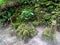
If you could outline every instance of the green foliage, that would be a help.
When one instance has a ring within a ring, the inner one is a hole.
[[[17,28],[23,21],[22,22],[20,18],[19,17],[19,16],[21,12],[21,9],[20,8],[16,10],[15,9],[14,13],[11,18],[11,23],[14,28]]]
[[[55,16],[57,17],[57,15],[60,15],[60,8],[59,8],[60,7],[60,3],[57,1],[50,0],[49,2],[48,0],[44,0],[42,1],[42,0],[40,0],[34,4],[32,4],[30,3],[30,5],[27,4],[22,4],[22,6],[20,7],[21,9],[20,11],[18,11],[19,12],[19,15],[17,14],[16,15],[18,15],[18,16],[15,16],[15,18],[18,18],[18,19],[14,20],[16,23],[13,24],[19,25],[20,24],[19,22],[21,22],[21,19],[22,21],[26,21],[29,20],[30,22],[31,20],[38,19],[39,20],[39,22],[38,21],[33,21],[33,23],[35,23],[36,25],[39,25],[37,23],[43,24],[43,25],[50,25],[51,24],[51,19],[55,18],[54,19],[56,19]],[[0,13],[0,17],[1,17],[0,22],[4,22],[4,21],[9,20],[10,17],[13,15],[14,12],[14,9],[12,8],[9,9],[9,11],[0,11],[0,12],[2,12]],[[29,2],[32,2],[32,0],[19,0],[20,2],[23,2],[23,3],[29,3]],[[5,1],[5,0],[0,0],[1,3],[2,5],[2,2],[4,3],[4,2],[8,2],[11,1],[11,0],[8,1],[7,0]],[[12,1],[16,1],[16,0],[12,0]],[[50,15],[47,15],[47,14],[50,14]],[[31,7],[32,9],[30,9]],[[37,17],[37,18],[34,18]],[[27,9],[27,8],[29,8]],[[33,12],[33,11],[35,11]],[[43,11],[41,12],[41,11]],[[3,13],[1,14],[1,13]],[[20,14],[20,13],[22,13]],[[4,14],[2,15],[2,14]],[[19,19],[19,18],[21,18]],[[17,0],[18,1],[18,0]],[[22,10],[22,11],[21,10]],[[9,16],[8,16],[9,15]],[[36,15],[36,16],[35,15]],[[39,18],[39,19],[38,18]],[[19,21],[18,21],[19,20]]]
[[[0,0],[0,5],[4,3],[6,2],[4,0]]]
[[[36,26],[40,25],[40,21],[36,20],[35,20],[31,23],[35,26]]]
[[[42,32],[42,36],[47,39],[56,40],[56,35],[51,33],[51,30],[50,29],[46,29]]]
[[[32,2],[32,0],[19,0],[24,3],[28,3]]]
[[[43,20],[42,20],[43,24],[50,25],[51,24],[51,18],[50,15],[45,15],[43,16]],[[43,21],[44,21],[44,22]]]
[[[5,23],[11,19],[11,22],[14,28],[16,28],[16,30],[13,31],[16,31],[17,35],[21,37],[24,39],[24,41],[27,41],[30,38],[34,36],[37,34],[37,32],[36,29],[34,28],[34,26],[40,25],[41,24],[41,25],[50,25],[51,24],[51,20],[53,19],[53,20],[56,20],[56,18],[58,15],[60,15],[60,1],[57,0],[39,0],[38,2],[36,2],[35,5],[33,1],[37,1],[37,0],[0,0],[0,6],[3,5],[2,7],[2,10],[5,4],[8,4],[9,3],[10,4],[10,1],[13,2],[13,1],[17,3],[17,5],[15,5],[16,7],[13,8],[11,7],[12,8],[8,7],[8,9],[5,6],[6,10],[5,11],[3,10],[3,11],[0,11],[0,23]],[[49,38],[53,40],[56,39],[56,35],[55,34],[51,34],[51,31],[49,29],[47,29],[43,31],[42,35],[44,38]],[[32,24],[34,25],[33,27],[31,24],[29,24],[28,23],[26,24],[26,22],[30,22],[31,20]],[[21,5],[19,4],[20,1]],[[30,8],[32,8],[31,10]],[[7,3],[8,2],[8,3]],[[33,3],[33,4],[32,3]],[[4,4],[4,5],[3,4]],[[13,4],[14,5],[14,4]],[[18,4],[19,4],[19,5]],[[18,5],[18,6],[17,6]],[[21,8],[21,9],[20,9]]]
[[[56,16],[54,15],[53,14],[51,18],[54,20],[56,20]]]
[[[19,17],[21,20],[33,20],[35,15],[34,16],[33,10],[29,9],[24,9]]]
[[[51,15],[44,15],[44,17],[42,17],[46,20],[44,21],[49,21],[51,17],[49,16]]]
[[[51,13],[55,8],[56,10],[57,4],[60,4],[58,3],[60,2],[57,3],[57,1],[55,2],[51,1],[53,0],[48,1],[46,0],[42,1],[40,0],[39,3],[41,8],[45,11],[49,13]]]
[[[11,8],[7,11],[0,11],[0,23],[5,23],[10,20],[10,19],[15,11],[13,8]]]
[[[41,14],[36,18],[40,17],[39,18],[38,20],[39,20],[41,25],[47,25],[45,26],[51,25],[51,15],[47,14]]]
[[[33,25],[29,24],[22,23],[20,26],[19,25],[16,31],[17,35],[23,38],[25,41],[28,40],[27,37],[30,38],[36,35],[37,33],[37,32]]]

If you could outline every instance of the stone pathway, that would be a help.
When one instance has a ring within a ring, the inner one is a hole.
[[[11,28],[9,27],[5,28],[1,28],[1,24],[0,27],[0,45],[60,45],[60,33],[58,32],[56,32],[56,36],[57,40],[55,42],[46,40],[43,40],[41,36],[42,32],[44,28],[45,27],[39,27],[41,26],[36,27],[36,28],[38,32],[38,34],[30,40],[29,41],[29,42],[25,44],[23,41],[23,40],[18,39],[16,35],[13,35],[12,37],[11,32]]]

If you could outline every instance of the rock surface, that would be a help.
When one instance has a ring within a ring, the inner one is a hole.
[[[28,43],[24,43],[24,41],[19,39],[19,37],[18,39],[16,35],[13,35],[12,37],[11,32],[11,27],[9,26],[5,28],[2,28],[0,24],[0,45],[60,45],[60,33],[58,32],[56,32],[56,36],[57,40],[55,41],[43,40],[41,36],[42,32],[44,28],[45,27],[37,26],[36,28],[38,32],[38,34],[30,40],[29,41]]]

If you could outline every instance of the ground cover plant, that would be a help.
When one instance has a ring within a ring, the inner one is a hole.
[[[42,37],[46,39],[54,41],[55,39],[56,41],[56,34],[52,34],[50,29],[45,29],[42,33]]]
[[[37,34],[37,30],[35,29],[33,25],[24,23],[23,23],[19,26],[18,27],[16,31],[17,35],[21,37],[23,37],[21,38],[25,40],[23,41],[28,41],[29,38],[31,38]]]

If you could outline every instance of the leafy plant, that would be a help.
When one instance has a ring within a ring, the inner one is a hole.
[[[15,11],[13,8],[11,8],[7,11],[0,11],[0,23],[5,23],[10,20],[10,19]]]
[[[40,24],[48,26],[49,25],[51,25],[51,15],[45,15],[47,14],[40,16],[41,17],[40,20]]]
[[[21,20],[33,20],[35,15],[34,16],[33,10],[29,9],[24,9],[19,17]]]

